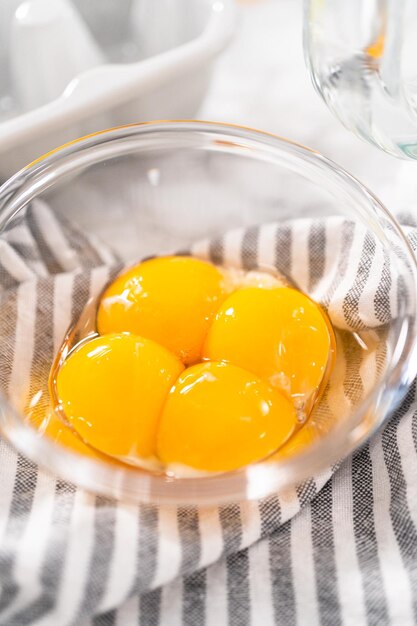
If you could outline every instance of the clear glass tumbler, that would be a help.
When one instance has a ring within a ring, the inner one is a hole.
[[[348,129],[369,142],[396,156],[413,159],[417,158],[417,4],[412,0],[305,0],[304,37],[306,59],[315,87],[328,106]]]

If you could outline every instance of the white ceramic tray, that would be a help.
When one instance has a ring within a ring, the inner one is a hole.
[[[207,90],[214,61],[231,38],[235,25],[235,9],[234,0],[170,0],[171,10],[175,3],[175,11],[169,16],[158,13],[164,3],[167,9],[167,0],[154,0],[141,18],[146,20],[141,24],[141,39],[147,46],[148,57],[135,62],[99,65],[80,74],[73,79],[61,95],[48,103],[24,113],[12,115],[4,121],[0,121],[0,182],[41,155],[57,146],[83,135],[116,125],[158,119],[181,119],[194,117]],[[185,23],[188,27],[179,29],[177,25]],[[178,41],[178,33],[182,34],[183,40]],[[170,29],[175,30],[177,42]],[[161,52],[168,45],[174,46]]]

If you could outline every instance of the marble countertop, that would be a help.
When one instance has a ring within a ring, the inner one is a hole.
[[[235,39],[217,63],[210,92],[200,113],[200,118],[242,124],[279,134],[315,149],[344,167],[370,188],[394,212],[405,207],[411,194],[417,199],[417,186],[412,184],[416,164],[404,162],[391,156],[364,142],[347,131],[330,112],[313,88],[303,59],[302,38],[302,0],[241,0],[240,24]]]

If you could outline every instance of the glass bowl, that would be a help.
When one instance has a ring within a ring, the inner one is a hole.
[[[236,471],[200,477],[177,478],[151,472],[78,453],[41,434],[19,408],[19,403],[0,378],[0,426],[3,434],[22,454],[59,476],[95,493],[136,502],[207,505],[261,498],[273,493],[280,493],[326,468],[358,447],[385,422],[404,396],[416,374],[416,310],[417,276],[415,259],[399,226],[373,194],[346,172],[316,152],[276,136],[237,126],[193,121],[162,121],[114,128],[74,141],[42,157],[12,177],[0,190],[0,239],[7,239],[10,229],[21,223],[26,207],[35,199],[44,201],[56,213],[98,241],[104,242],[125,261],[187,249],[198,240],[218,236],[231,229],[297,218],[340,216],[361,224],[389,254],[393,276],[401,282],[397,303],[398,315],[385,325],[384,338],[387,358],[375,368],[376,378],[357,402],[352,402],[325,431],[322,436],[289,455],[280,454]],[[3,343],[0,348],[4,363],[12,369],[10,346]],[[49,324],[47,336],[54,337],[54,318],[46,315],[43,324]],[[4,328],[0,328],[0,342],[4,334]]]

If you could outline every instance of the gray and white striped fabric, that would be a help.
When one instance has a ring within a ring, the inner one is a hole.
[[[415,385],[387,427],[370,444],[334,469],[329,469],[293,491],[262,501],[203,509],[143,506],[115,502],[91,495],[45,472],[0,441],[0,625],[5,626],[58,626],[205,625],[209,626],[351,624],[414,624],[417,618],[417,402]],[[70,320],[79,313],[89,297],[99,291],[117,267],[117,258],[97,241],[89,240],[39,202],[31,206],[22,222],[0,243],[0,367],[0,386],[15,404],[25,395],[30,396],[33,377],[48,367]],[[249,268],[273,263],[291,280],[324,303],[339,329],[381,328],[396,311],[396,284],[390,275],[390,261],[364,230],[337,217],[322,221],[306,220],[231,233],[219,240],[199,243],[191,250],[195,254]],[[355,371],[355,387],[364,393],[369,386],[370,366]],[[408,228],[411,243],[417,243],[414,228]],[[347,385],[344,403],[352,402]]]

